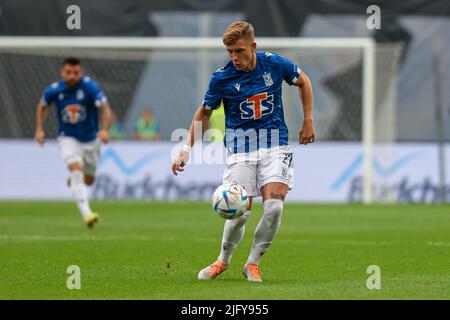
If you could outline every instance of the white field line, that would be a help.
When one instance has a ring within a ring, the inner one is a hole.
[[[124,241],[128,240],[141,241],[178,241],[178,238],[170,237],[160,238],[162,237],[132,236],[65,236],[31,235],[16,235],[0,234],[0,243],[35,241]],[[279,239],[275,242],[287,243],[308,244],[342,245],[355,246],[391,246],[398,245],[401,243],[382,241],[370,241],[336,240],[322,240],[300,239]],[[211,238],[189,238],[188,241],[201,242],[217,242],[221,239]],[[425,243],[421,243],[431,246],[437,246],[450,247],[450,242],[441,242],[429,241]]]
[[[446,242],[436,242],[430,241],[426,244],[433,246],[445,246],[450,247],[450,243]]]
[[[154,238],[150,238],[143,236],[127,236],[129,237],[121,236],[57,236],[35,235],[14,235],[0,234],[0,241],[106,241],[129,240],[140,240],[144,241],[155,240]]]
[[[378,241],[361,241],[355,240],[357,241],[351,240],[319,240],[297,239],[299,240],[293,239],[288,239],[286,240],[281,240],[281,242],[293,243],[310,244],[324,244],[339,245],[370,246],[377,246],[384,245],[384,246],[394,245],[397,244],[392,242]]]

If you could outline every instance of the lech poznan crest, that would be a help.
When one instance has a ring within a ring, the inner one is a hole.
[[[271,74],[266,72],[263,75],[264,81],[266,86],[270,86],[273,85],[273,81],[271,77]]]

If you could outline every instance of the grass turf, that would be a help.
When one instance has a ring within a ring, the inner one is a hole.
[[[261,261],[262,283],[250,283],[242,277],[242,267],[249,253],[254,230],[262,212],[261,206],[255,205],[243,240],[235,253],[230,268],[215,280],[206,282],[197,280],[198,271],[215,260],[219,252],[223,220],[214,215],[206,203],[117,202],[94,202],[92,206],[103,218],[95,229],[89,230],[83,225],[75,204],[62,202],[0,202],[0,299],[450,299],[450,206],[380,205],[367,207],[360,205],[285,205],[281,228],[272,246]],[[78,265],[81,269],[81,290],[69,290],[66,286],[68,265]],[[381,290],[369,290],[366,286],[368,265],[378,265],[381,269]]]

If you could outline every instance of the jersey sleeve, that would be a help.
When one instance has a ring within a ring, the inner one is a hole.
[[[107,102],[107,98],[105,94],[101,89],[97,83],[93,80],[89,80],[90,93],[94,102],[96,107],[100,107],[102,104]]]
[[[41,102],[42,102],[47,106],[51,105],[53,103],[55,95],[55,90],[53,89],[57,86],[54,84],[49,86],[44,90],[44,91],[41,97]]]
[[[283,77],[284,80],[290,85],[294,85],[297,81],[299,78],[301,71],[298,65],[294,63],[289,59],[280,55],[277,55],[277,59],[282,71]]]
[[[218,80],[217,76],[213,74],[213,75],[210,81],[209,86],[204,98],[203,103],[203,107],[208,110],[215,110],[219,108],[221,103],[222,97],[221,91],[219,87]]]

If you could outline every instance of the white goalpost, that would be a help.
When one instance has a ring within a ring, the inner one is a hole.
[[[169,50],[170,53],[160,52],[161,56],[178,51],[189,50],[195,51],[194,55],[200,62],[197,66],[198,78],[201,78],[200,89],[204,90],[210,75],[211,66],[208,59],[210,55],[208,50],[221,50],[221,57],[226,57],[221,38],[164,38],[160,37],[154,38],[132,37],[0,37],[0,52],[17,54],[28,50],[30,55],[41,55],[62,50],[66,53],[72,50],[100,50],[99,52],[91,55],[101,59],[102,55],[106,57],[113,52],[118,62],[125,56],[129,61],[144,61],[149,52]],[[372,38],[257,38],[258,49],[289,50],[299,52],[299,56],[302,57],[302,51],[311,49],[322,52],[332,51],[339,55],[339,50],[357,50],[362,67],[361,72],[361,83],[356,87],[361,86],[361,116],[360,121],[363,162],[362,167],[362,203],[371,204],[373,200],[372,188],[373,178],[373,166],[376,118],[375,113],[376,83],[376,45]],[[170,75],[168,70],[166,78],[160,81],[170,81]],[[182,54],[172,60],[183,59]],[[171,77],[181,76],[175,74]]]

